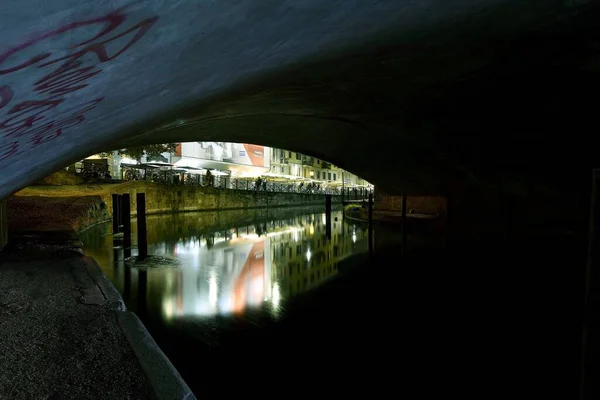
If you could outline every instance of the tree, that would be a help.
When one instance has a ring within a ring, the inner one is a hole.
[[[118,150],[119,155],[126,156],[139,162],[140,162],[145,154],[148,161],[160,161],[165,162],[168,160],[161,153],[168,152],[174,152],[177,146],[177,143],[166,143],[164,144],[155,144],[135,147],[131,147]]]

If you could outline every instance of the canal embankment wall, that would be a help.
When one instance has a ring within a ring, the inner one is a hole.
[[[147,215],[184,212],[207,211],[255,210],[294,207],[325,206],[325,195],[222,189],[207,187],[170,185],[151,182],[132,181],[114,184],[45,186],[34,186],[26,188],[12,196],[8,200],[8,226],[11,231],[33,231],[72,230],[79,232],[98,223],[110,220],[112,212],[112,194],[129,194],[131,198],[131,215],[136,216],[136,193],[145,193]],[[341,204],[341,196],[333,196],[333,204]]]
[[[325,195],[315,194],[286,193],[249,190],[221,189],[209,187],[187,186],[179,186],[160,184],[149,182],[133,182],[126,184],[114,185],[117,190],[102,197],[110,210],[112,210],[112,193],[122,194],[126,193],[130,194],[132,200],[131,207],[132,214],[136,213],[136,193],[146,193],[146,214],[156,214],[182,212],[205,211],[242,210],[265,208],[309,206],[325,205]],[[341,203],[341,196],[336,196],[335,202]]]

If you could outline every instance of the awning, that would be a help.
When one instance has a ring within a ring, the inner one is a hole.
[[[291,180],[301,180],[305,179],[305,178],[298,176],[293,175],[279,174],[268,172],[264,173],[263,172],[262,176],[274,178],[284,179]]]
[[[153,167],[172,167],[175,165],[173,164],[172,164],[164,162],[147,162],[149,163],[145,163],[145,165]],[[143,163],[142,165],[144,165]]]

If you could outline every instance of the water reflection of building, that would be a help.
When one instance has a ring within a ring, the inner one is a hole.
[[[195,316],[210,316],[221,314],[243,313],[246,309],[264,305],[277,312],[281,300],[316,286],[337,273],[338,262],[358,250],[366,250],[366,234],[362,229],[341,221],[341,213],[334,213],[334,218],[331,222],[331,239],[327,237],[325,214],[314,214],[212,232],[200,231],[201,224],[189,222],[207,219],[202,214],[193,219],[192,214],[165,216],[148,220],[149,253],[154,255],[175,258],[181,263],[180,267],[158,264],[149,269],[144,277],[148,288],[142,292],[147,297],[147,302],[139,302],[140,284],[138,271],[120,263],[109,274],[129,305],[145,304],[149,315],[159,315],[165,320]],[[101,256],[88,246],[85,251],[100,260]]]
[[[283,296],[288,297],[316,286],[337,273],[338,262],[350,255],[364,237],[364,232],[353,225],[345,224],[340,221],[332,221],[332,230],[331,239],[327,239],[325,214],[302,217],[301,223],[302,229],[286,235],[272,238],[271,243],[271,255],[274,274],[273,280],[278,282]]]

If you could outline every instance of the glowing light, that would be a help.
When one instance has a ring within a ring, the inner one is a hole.
[[[322,223],[325,224],[327,223],[326,214],[324,214],[326,213],[322,214]]]
[[[307,262],[308,261],[310,261],[312,255],[310,249],[308,249],[306,253]]]
[[[216,276],[214,272],[211,272],[209,280],[209,304],[214,307],[217,303],[218,295],[218,289]]]
[[[200,248],[202,245],[202,243],[195,241],[191,240],[188,245],[182,241],[179,241],[175,246],[174,252],[176,255],[179,254],[189,254],[196,255],[200,253]]]
[[[356,233],[353,233],[352,236],[352,240],[354,244],[356,241]]]
[[[251,234],[240,234],[239,236],[244,239],[256,240],[260,237],[255,233]]]
[[[284,235],[293,232],[295,240],[297,240],[298,234],[298,228],[291,228],[289,229],[276,231],[267,233],[266,236],[271,237]]]
[[[175,303],[173,299],[169,297],[170,298],[165,298],[163,301],[163,312],[166,318],[167,319],[171,319],[173,316],[175,309]]]
[[[278,308],[281,298],[279,285],[280,284],[276,283],[273,285],[272,292],[272,303],[273,307]]]
[[[311,224],[309,228],[309,234],[312,235],[313,235],[315,231],[314,224]]]
[[[136,160],[129,158],[125,157],[121,157],[121,163],[130,164],[137,164],[140,163]]]

